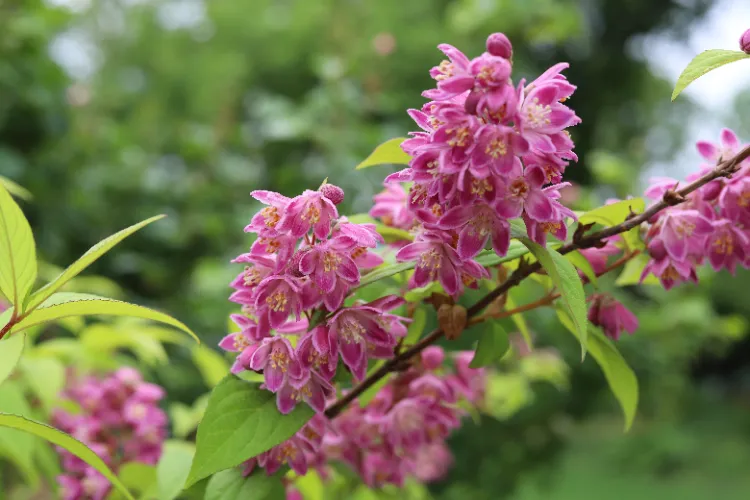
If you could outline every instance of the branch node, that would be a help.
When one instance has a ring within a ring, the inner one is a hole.
[[[467,321],[467,312],[466,308],[460,305],[456,305],[442,304],[438,310],[437,315],[439,325],[448,340],[457,340],[466,327]]]
[[[587,231],[591,229],[596,223],[582,224],[579,223],[574,233],[573,237],[573,241],[575,244],[579,244]]]
[[[670,189],[665,192],[663,196],[663,202],[669,206],[674,206],[684,202],[686,200],[684,196],[674,190]]]

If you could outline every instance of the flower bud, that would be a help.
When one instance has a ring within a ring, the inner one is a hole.
[[[742,35],[740,39],[740,49],[744,52],[748,54],[750,54],[750,29],[747,29]]]
[[[502,33],[494,33],[487,38],[486,45],[487,51],[492,55],[502,57],[508,59],[512,58],[512,46],[510,41],[506,35]]]
[[[344,193],[343,189],[337,186],[330,184],[325,183],[321,186],[319,190],[323,195],[323,196],[329,200],[335,205],[340,204],[344,199]]]

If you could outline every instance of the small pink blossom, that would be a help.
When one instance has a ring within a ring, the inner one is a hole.
[[[460,205],[449,210],[440,220],[440,228],[445,229],[454,229],[459,231],[459,237],[457,247],[458,254],[462,260],[471,259],[483,250],[487,242],[491,238],[493,248],[498,255],[503,256],[507,253],[510,242],[510,226],[507,220],[498,216],[493,208],[485,204],[476,205]]]
[[[276,393],[290,379],[299,380],[304,377],[304,372],[289,341],[281,336],[265,338],[253,353],[249,361],[249,368],[258,372],[263,371],[265,384],[269,391]]]
[[[545,182],[545,175],[543,170],[537,166],[524,168],[517,164],[508,175],[508,179],[503,197],[496,204],[497,213],[501,216],[510,219],[519,217],[524,213],[530,218],[538,222],[550,221],[555,215],[555,210],[551,201],[542,188]]]
[[[597,326],[601,326],[602,329],[607,336],[618,341],[622,331],[626,331],[631,334],[637,330],[638,326],[638,319],[624,305],[609,295],[594,295],[591,299],[591,304],[588,313],[588,318],[591,323]]]
[[[349,238],[335,238],[313,246],[305,252],[300,261],[299,268],[303,275],[308,275],[319,289],[324,293],[329,293],[335,289],[338,282],[344,282],[346,286],[353,286],[359,283],[359,270],[350,255],[351,242]]]
[[[740,46],[740,50],[748,54],[750,54],[750,29],[749,29],[744,32],[740,38],[739,44]]]
[[[385,225],[407,230],[411,228],[415,221],[414,217],[409,210],[407,204],[407,193],[400,184],[394,183],[388,183],[384,191],[374,196],[374,204],[369,213],[372,217],[380,218]]]
[[[272,236],[277,234],[277,227],[288,205],[291,200],[281,194],[270,191],[257,190],[252,192],[251,196],[268,206],[255,215],[252,219],[249,225],[245,227],[245,232],[254,232],[263,235],[270,235]]]
[[[335,205],[321,193],[317,191],[305,190],[304,193],[292,199],[287,206],[284,215],[278,225],[277,231],[288,232],[293,238],[299,238],[305,235],[312,229],[314,236],[321,240],[325,240],[330,232],[332,221],[338,217],[338,212]]]
[[[267,327],[276,328],[284,324],[291,314],[295,316],[298,321],[301,316],[302,307],[301,286],[298,280],[286,275],[274,275],[266,278],[259,284],[255,294],[255,307],[259,315],[259,326],[264,335],[267,331]]]
[[[661,228],[658,236],[662,241],[667,252],[672,258],[678,261],[684,261],[688,255],[698,252],[702,252],[703,244],[707,236],[713,232],[713,225],[696,210],[671,210],[661,218]]]
[[[723,268],[728,269],[733,275],[738,264],[743,265],[750,254],[750,235],[743,232],[733,223],[727,219],[723,219],[718,221],[713,222],[714,230],[707,240],[706,245],[709,262],[714,270],[718,271]]]
[[[741,147],[741,145],[736,135],[732,130],[726,128],[721,131],[719,145],[706,141],[698,141],[696,145],[698,151],[703,157],[714,165],[735,155]]]

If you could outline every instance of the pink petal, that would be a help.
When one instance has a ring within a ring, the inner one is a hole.
[[[473,209],[471,206],[459,205],[448,210],[442,217],[439,222],[439,226],[443,229],[449,229],[461,227],[469,221],[473,215]]]
[[[439,271],[439,279],[445,290],[448,294],[454,296],[458,293],[460,285],[459,277],[453,264],[448,257],[443,257]]]
[[[735,150],[740,146],[739,141],[735,133],[731,130],[725,127],[721,132],[720,136],[722,144],[725,148]]]
[[[529,217],[539,222],[550,221],[554,216],[554,207],[548,197],[541,190],[532,190],[525,201],[524,208]]]
[[[488,239],[489,234],[481,235],[475,228],[467,227],[460,232],[457,248],[458,254],[463,261],[472,258],[482,251]]]

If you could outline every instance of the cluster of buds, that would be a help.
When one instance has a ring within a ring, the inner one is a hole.
[[[734,275],[737,265],[750,269],[750,161],[745,160],[730,178],[720,178],[712,181],[688,195],[686,200],[674,200],[681,202],[660,212],[651,220],[646,236],[647,247],[651,259],[644,270],[642,279],[653,273],[667,290],[684,281],[698,282],[696,270],[706,260],[715,271],[726,269]],[[723,129],[719,145],[702,141],[697,143],[698,152],[710,163],[702,165],[698,173],[688,177],[689,182],[708,172],[724,160],[728,160],[743,148],[732,130]],[[679,197],[674,191],[679,188],[679,182],[673,179],[657,178],[646,191],[646,196],[655,199]]]
[[[458,297],[465,287],[475,287],[478,279],[487,277],[487,271],[473,260],[490,240],[497,255],[506,255],[510,240],[510,219],[522,217],[531,238],[544,246],[548,233],[564,240],[567,232],[565,218],[575,218],[574,213],[559,202],[563,174],[569,162],[578,159],[572,150],[574,145],[566,129],[581,122],[574,112],[562,103],[576,90],[561,73],[568,64],[556,64],[529,85],[523,80],[515,87],[511,79],[512,46],[505,35],[496,33],[487,38],[487,52],[471,60],[451,45],[438,46],[448,59],[430,71],[438,86],[423,93],[430,101],[419,110],[408,111],[422,131],[411,133],[411,138],[402,143],[402,149],[412,157],[409,167],[386,178],[387,190],[376,197],[371,214],[396,227],[416,230],[416,240],[399,251],[397,261],[417,261],[411,285],[418,288],[438,279],[449,295]],[[395,182],[411,182],[408,193]]]
[[[86,377],[74,380],[62,394],[63,398],[69,400],[81,407],[81,412],[74,414],[62,409],[54,410],[52,423],[88,446],[115,472],[125,463],[136,462],[156,466],[162,451],[162,444],[166,437],[167,416],[157,405],[164,396],[164,390],[159,386],[144,382],[138,372],[131,368],[122,368],[105,378]],[[64,473],[57,478],[62,491],[61,497],[67,500],[91,499],[96,500],[105,499],[111,488],[110,482],[92,467],[66,450],[58,448]]]
[[[356,380],[364,379],[369,358],[391,358],[398,339],[406,334],[405,319],[389,312],[405,303],[400,297],[388,296],[369,303],[356,302],[344,308],[345,297],[360,283],[360,271],[378,266],[384,260],[371,250],[384,241],[372,224],[354,224],[338,214],[336,206],[343,201],[344,192],[336,186],[324,183],[318,191],[307,191],[292,199],[268,191],[256,191],[251,194],[267,206],[253,217],[245,231],[259,235],[248,252],[233,261],[246,264],[245,270],[231,283],[234,289],[231,300],[242,305],[242,313],[231,317],[241,330],[224,338],[220,344],[223,349],[238,353],[232,372],[250,370],[264,373],[264,388],[277,394],[277,406],[282,413],[288,413],[302,400],[319,413],[324,411],[326,402],[335,392],[331,382],[339,366],[339,356]],[[320,323],[310,329],[312,319]]]
[[[454,359],[454,370],[450,371],[444,366],[445,354],[442,348],[433,346],[423,350],[417,363],[395,376],[363,407],[356,401],[334,420],[327,420],[318,414],[292,438],[245,463],[246,475],[261,465],[269,475],[278,470],[282,463],[288,463],[297,474],[304,475],[311,468],[315,468],[323,478],[329,477],[328,466],[333,461],[345,464],[358,474],[369,487],[381,487],[388,484],[402,486],[406,478],[413,477],[422,482],[434,481],[443,477],[452,463],[452,456],[445,442],[450,433],[460,426],[461,419],[466,413],[461,404],[482,405],[486,377],[484,369],[471,369],[469,365],[473,352],[459,352]]]

